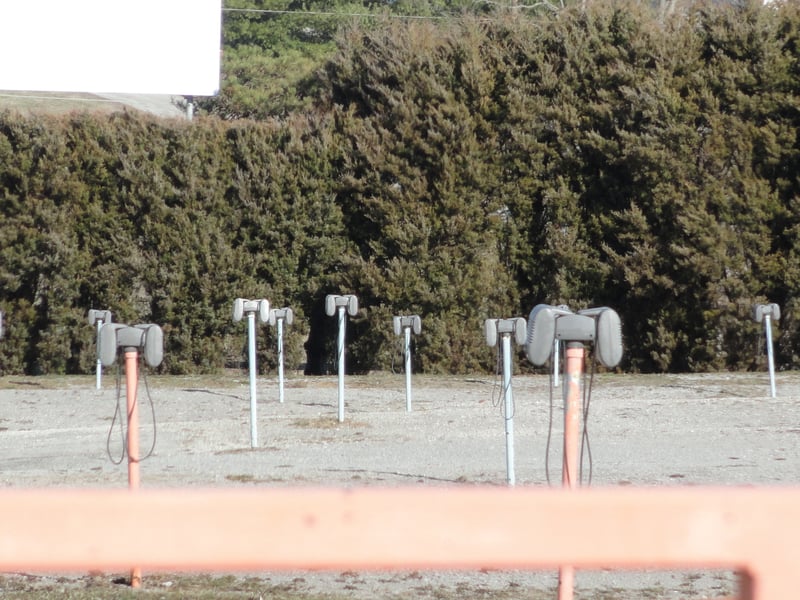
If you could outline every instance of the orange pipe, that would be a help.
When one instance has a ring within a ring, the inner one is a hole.
[[[127,425],[127,434],[128,474],[129,490],[137,490],[140,486],[139,457],[139,425],[137,395],[138,373],[138,350],[125,350],[126,391],[128,424]],[[131,569],[131,587],[137,588],[141,586],[141,570],[138,566]]]
[[[565,354],[564,400],[565,404],[564,429],[564,455],[562,467],[562,487],[572,490],[577,488],[579,473],[579,445],[582,396],[581,389],[585,352],[583,344],[579,342],[568,342]],[[574,596],[574,583],[575,577],[574,568],[569,565],[562,565],[559,569],[559,577],[558,596],[559,600],[571,600]]]
[[[578,486],[579,468],[579,452],[581,409],[582,400],[581,389],[585,352],[583,344],[576,342],[569,342],[565,354],[564,398],[565,405],[564,428],[564,460],[562,468],[562,485],[569,489],[574,489]]]
[[[139,463],[139,439],[137,391],[138,377],[138,350],[125,350],[125,364],[128,431],[127,439],[128,471],[129,489],[133,490],[138,489],[140,484]]]

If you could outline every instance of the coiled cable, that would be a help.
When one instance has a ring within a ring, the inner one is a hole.
[[[128,440],[128,432],[121,416],[123,412],[121,407],[122,391],[122,365],[118,362],[116,373],[116,396],[115,409],[107,437],[106,452],[111,462],[115,465],[120,465],[127,454]],[[147,453],[136,462],[140,462],[152,456],[155,448],[157,435],[157,426],[153,401],[142,357],[138,357],[141,364],[137,370],[143,380],[152,418],[152,428],[153,432],[151,445]],[[113,456],[111,450],[111,440],[116,422],[118,422],[122,448],[118,460]],[[132,411],[138,402],[138,398],[133,398]],[[131,414],[126,412],[129,424]]]

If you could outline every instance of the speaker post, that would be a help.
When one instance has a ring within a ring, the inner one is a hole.
[[[339,295],[331,294],[326,296],[325,304],[326,314],[329,316],[337,315],[338,321],[337,350],[338,382],[338,422],[344,422],[344,388],[345,366],[345,346],[346,314],[353,316],[358,312],[358,298],[354,295]]]
[[[411,357],[411,333],[420,334],[421,330],[421,318],[417,315],[412,315],[408,316],[393,316],[393,327],[395,335],[403,334],[404,338],[404,364],[406,387],[406,411],[411,413],[411,402],[412,398],[411,385],[411,376],[412,372]]]
[[[89,325],[96,325],[96,349],[97,353],[96,370],[96,389],[101,389],[102,367],[101,354],[102,350],[100,346],[101,342],[100,334],[100,330],[104,323],[110,323],[112,320],[112,314],[110,310],[99,310],[91,309],[88,313],[88,319]]]
[[[513,337],[519,345],[525,342],[527,325],[524,318],[512,318],[510,319],[487,319],[484,323],[484,331],[487,344],[492,347],[496,345],[498,336],[500,337],[503,366],[503,382],[504,418],[506,449],[507,485],[515,486],[514,425],[514,406],[512,390],[512,372],[511,341]]]
[[[257,422],[257,405],[256,382],[257,373],[256,364],[256,337],[255,320],[257,314],[262,322],[266,322],[269,317],[269,303],[267,299],[255,300],[249,300],[238,298],[234,301],[233,312],[233,321],[237,322],[246,316],[248,323],[248,356],[250,403],[250,427],[251,447],[255,449],[258,445]]]

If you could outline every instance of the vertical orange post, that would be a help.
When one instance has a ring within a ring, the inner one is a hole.
[[[138,372],[138,351],[126,349],[125,357],[126,390],[128,423],[127,430],[128,478],[130,490],[135,490],[139,488],[140,481],[139,468],[139,431],[137,394]],[[131,587],[136,588],[141,587],[141,570],[138,566],[131,569]]]
[[[562,470],[562,486],[568,489],[573,489],[577,488],[579,472],[579,448],[581,404],[581,383],[583,372],[585,350],[582,342],[569,342],[565,351],[564,376],[564,401],[565,405],[564,426],[564,442]],[[559,581],[558,596],[559,600],[572,600],[574,593],[574,568],[570,566],[562,566],[559,570]]]

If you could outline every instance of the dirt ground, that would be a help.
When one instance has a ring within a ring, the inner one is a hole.
[[[345,378],[345,423],[337,421],[337,378],[287,374],[284,403],[279,403],[276,377],[259,377],[257,384],[257,448],[251,448],[249,384],[246,372],[217,377],[149,377],[139,389],[142,451],[154,444],[152,455],[140,465],[143,488],[230,486],[361,486],[506,484],[506,456],[500,380],[489,376],[459,377],[413,376],[411,412],[406,411],[405,379],[403,375],[385,374]],[[641,376],[608,374],[594,377],[590,398],[588,424],[592,463],[584,461],[584,481],[594,486],[773,485],[800,484],[800,373],[777,373],[777,398],[771,398],[767,373]],[[93,377],[0,377],[0,487],[126,487],[128,475],[122,453],[118,402],[124,414],[124,394],[118,398],[114,373],[106,373],[99,391]],[[327,593],[350,598],[539,598],[556,588],[557,573],[491,571],[414,573],[255,573],[271,585],[288,586],[300,593]],[[552,389],[546,374],[513,378],[516,486],[560,485],[562,400],[560,388]],[[579,572],[576,579],[577,598],[691,598],[718,597],[735,592],[735,578],[731,572]],[[17,574],[5,577],[24,577],[32,588],[46,579]]]

